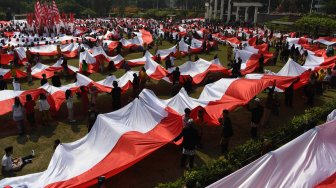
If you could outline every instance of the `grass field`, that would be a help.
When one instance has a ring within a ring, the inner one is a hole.
[[[82,137],[87,133],[86,120],[80,112],[80,105],[77,100],[75,104],[75,113],[78,120],[77,124],[68,124],[65,105],[62,106],[60,111],[55,118],[54,122],[47,126],[38,126],[38,130],[29,130],[29,126],[26,126],[28,130],[28,135],[19,137],[15,135],[16,131],[14,123],[11,119],[11,114],[0,117],[0,126],[14,126],[12,129],[5,130],[0,133],[0,149],[10,145],[14,146],[14,156],[22,156],[30,153],[31,149],[35,149],[37,155],[32,164],[28,165],[16,175],[23,175],[42,171],[46,169],[53,153],[53,141],[58,138],[64,143],[72,142]],[[179,167],[181,148],[173,144],[169,144],[150,155],[138,163],[108,180],[108,187],[153,187],[161,182],[173,181],[186,172]],[[208,127],[203,139],[204,148],[197,152],[196,165],[202,165],[220,156],[219,140],[221,127]],[[250,138],[250,114],[245,108],[241,107],[231,113],[234,130],[234,136],[230,148],[243,143]],[[281,126],[295,115],[303,113],[306,106],[302,91],[298,90],[295,95],[294,108],[287,108],[281,105],[280,117],[271,116],[270,124],[270,128],[259,128],[261,134]],[[153,90],[160,98],[170,98],[169,84],[162,81],[152,81],[148,84],[148,88]],[[207,60],[212,60],[217,53],[223,66],[227,65],[226,56],[226,46],[219,46],[219,49],[208,54],[203,54],[198,56]],[[100,94],[98,101],[97,108],[99,112],[104,113],[111,111],[111,96],[107,94]],[[336,90],[329,90],[317,98],[316,105],[320,105],[327,102],[335,97]],[[190,96],[197,98],[205,86],[201,84],[194,88]],[[96,81],[104,79],[109,72],[91,74],[90,78]],[[39,80],[35,80],[33,86],[29,86],[25,83],[21,83],[23,89],[35,88],[39,87]],[[132,59],[141,57],[143,53],[133,53],[124,57],[127,59]],[[276,66],[266,66],[267,69],[277,72],[282,67],[279,62]],[[130,90],[123,97],[123,105],[127,104],[130,100]],[[68,61],[70,65],[78,66],[78,58]],[[125,73],[122,69],[112,73],[118,77]],[[165,42],[159,49],[166,49],[173,45]],[[175,65],[179,65],[187,61],[183,58],[175,61]],[[62,84],[70,83],[74,80],[66,80],[62,79]],[[264,98],[265,94],[260,92],[259,97]],[[283,97],[280,93],[280,101],[283,102]],[[139,66],[131,70],[140,70]],[[56,61],[46,60],[51,64]],[[222,75],[216,75],[217,78]],[[37,116],[38,121],[40,116]]]

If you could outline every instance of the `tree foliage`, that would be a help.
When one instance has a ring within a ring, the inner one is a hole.
[[[305,30],[314,31],[314,35],[317,36],[320,30],[327,30],[329,35],[331,31],[336,31],[336,20],[328,17],[325,17],[321,15],[311,15],[309,16],[305,16],[296,21],[295,24],[296,27],[302,30]]]
[[[335,16],[336,12],[336,0],[325,0],[325,4],[324,8],[323,8],[326,13],[329,14],[334,14]]]

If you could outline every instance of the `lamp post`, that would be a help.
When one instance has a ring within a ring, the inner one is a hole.
[[[231,6],[231,0],[229,0],[228,3],[228,13],[226,23],[230,23],[229,22],[231,18],[231,8],[232,4]]]
[[[206,8],[205,13],[205,20],[207,20],[209,16],[209,4],[207,1],[205,4],[205,10]]]
[[[313,5],[314,0],[312,0],[311,2],[310,11],[310,15],[312,13]]]
[[[269,0],[268,7],[268,14],[270,14],[270,4],[271,0]]]

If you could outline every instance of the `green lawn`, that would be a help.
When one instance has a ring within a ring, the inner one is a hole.
[[[23,137],[15,136],[15,127],[11,133],[14,136],[2,135],[0,143],[0,149],[4,148],[9,145],[14,146],[14,156],[22,156],[30,153],[31,149],[35,149],[37,155],[32,164],[26,166],[22,171],[17,173],[17,175],[23,175],[42,171],[46,169],[53,153],[53,141],[58,138],[63,142],[72,142],[82,137],[87,133],[85,117],[80,113],[80,104],[76,101],[75,106],[76,117],[80,121],[73,125],[67,123],[66,118],[66,110],[64,104],[52,124],[44,127],[40,126],[34,131],[28,130],[28,134]],[[172,144],[169,144],[150,155],[143,160],[108,180],[108,187],[152,187],[161,182],[172,181],[181,176],[185,171],[179,168],[180,152],[180,147]],[[219,141],[221,128],[219,127],[208,127],[203,139],[204,148],[197,152],[196,164],[201,165],[219,157],[220,155]],[[249,127],[250,116],[249,112],[244,108],[240,107],[231,113],[235,133],[230,148],[243,143],[250,138],[250,125]],[[261,134],[281,126],[295,115],[303,113],[304,109],[306,108],[302,91],[298,90],[295,95],[295,102],[294,108],[289,109],[281,105],[280,117],[272,117],[270,121],[270,128],[260,128]],[[152,81],[148,84],[148,88],[153,90],[160,98],[170,98],[169,84],[163,81]],[[111,97],[107,94],[100,94],[98,99],[97,109],[102,113],[110,112],[111,108]],[[207,60],[212,60],[217,53],[223,65],[227,65],[226,56],[226,46],[220,46],[219,49],[208,54],[203,54],[198,56]],[[325,103],[335,97],[336,90],[329,90],[317,98],[317,105]],[[15,126],[11,118],[11,114],[0,117],[0,125]],[[205,85],[199,84],[189,96],[198,98]],[[108,72],[102,74],[98,73],[90,75],[90,78],[96,81],[104,79]],[[36,88],[39,87],[39,80],[35,80],[32,87],[22,82],[22,89]],[[123,105],[127,104],[131,99],[129,90],[123,97]],[[138,58],[142,56],[142,53],[133,53],[124,57],[128,59]],[[266,68],[276,72],[282,68],[279,62],[277,66],[266,66]],[[176,65],[180,65],[186,61],[186,57],[175,61]],[[173,45],[165,42],[159,49],[166,49]],[[68,61],[70,65],[78,66],[78,59]],[[119,70],[113,73],[118,77],[124,74],[124,70]],[[62,78],[63,84],[74,82],[72,80],[66,81]],[[266,94],[262,93],[258,96],[264,98]],[[283,103],[283,97],[280,93],[280,99]],[[139,70],[139,67],[132,69]],[[51,60],[50,64],[55,62]]]

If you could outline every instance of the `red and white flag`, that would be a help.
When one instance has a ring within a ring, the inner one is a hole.
[[[35,22],[38,27],[41,23],[41,20],[42,8],[40,3],[39,0],[37,0],[35,6],[35,13],[34,11],[35,15]]]
[[[53,17],[53,20],[55,24],[59,24],[60,20],[60,14],[57,6],[54,0],[52,2],[52,9],[51,9]]]

